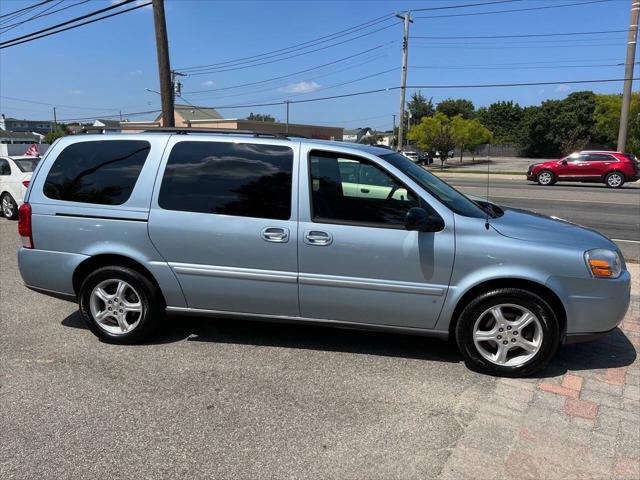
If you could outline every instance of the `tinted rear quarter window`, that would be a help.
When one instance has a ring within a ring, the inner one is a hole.
[[[158,199],[159,206],[164,209],[203,213],[286,220],[291,216],[293,153],[291,147],[260,144],[190,141],[183,141],[174,146],[168,159]]]
[[[150,150],[150,142],[135,140],[104,140],[80,142],[68,146],[58,156],[48,174],[44,187],[44,194],[52,199],[95,204],[114,205],[124,204],[129,198]]]

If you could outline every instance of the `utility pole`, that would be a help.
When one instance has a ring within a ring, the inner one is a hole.
[[[394,146],[392,144],[394,139],[396,126],[396,115],[394,114],[392,115],[393,119],[393,123],[392,132],[390,143],[389,147],[390,145],[390,147]]]
[[[289,100],[285,100],[286,108],[286,126],[285,133],[289,134],[289,108],[290,102]]]
[[[158,64],[162,111],[162,124],[166,127],[174,127],[174,95],[170,68],[168,42],[164,6],[164,0],[152,0]]]
[[[640,7],[640,0],[631,0],[631,7],[630,24],[628,33],[627,50],[625,65],[625,77],[623,90],[623,94],[617,149],[621,152],[625,152],[627,138],[632,88],[632,81],[634,68],[635,56],[638,28],[638,23]]]
[[[401,86],[399,121],[398,141],[397,151],[401,151],[404,143],[404,115],[405,107],[406,85],[408,53],[409,29],[409,24],[413,22],[409,11],[402,14],[397,14],[395,16],[404,20],[404,29],[402,49],[403,54],[402,59]]]
[[[57,120],[56,107],[53,107],[53,120],[54,118],[53,124],[52,131],[56,131],[57,129]]]

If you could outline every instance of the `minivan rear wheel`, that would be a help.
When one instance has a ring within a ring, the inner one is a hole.
[[[503,288],[487,292],[475,298],[463,310],[456,326],[456,340],[467,366],[476,371],[493,375],[512,377],[527,376],[545,367],[556,353],[560,342],[560,330],[557,319],[551,307],[543,298],[527,290],[514,288]]]
[[[160,292],[154,283],[138,272],[129,268],[120,266],[108,266],[100,268],[89,274],[82,284],[79,295],[80,312],[92,332],[101,339],[109,343],[124,344],[139,343],[148,339],[153,335],[164,314],[163,304]]]

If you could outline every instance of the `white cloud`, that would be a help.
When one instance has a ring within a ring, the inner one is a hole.
[[[202,86],[212,86],[216,84],[211,80],[207,80],[203,82],[202,81]]]
[[[67,93],[70,95],[81,95],[85,92],[83,90],[77,89],[72,89],[67,91]]]
[[[558,85],[555,89],[555,92],[560,93],[565,93],[570,91],[571,89],[571,87],[569,85],[565,84],[560,84],[562,85]]]
[[[290,84],[284,87],[279,88],[279,91],[290,93],[308,93],[313,92],[319,89],[322,86],[314,81],[309,82],[305,81],[301,81],[301,82]]]
[[[139,77],[143,75],[143,71],[140,69],[136,69],[129,72],[130,75],[133,76]]]

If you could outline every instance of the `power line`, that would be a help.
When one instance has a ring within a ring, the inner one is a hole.
[[[354,119],[345,120],[337,121],[327,121],[305,120],[298,120],[301,122],[314,123],[323,125],[325,124],[329,125],[338,124],[343,124],[347,123],[360,122],[369,120],[373,120],[390,117],[394,114],[389,113],[388,114],[369,117]]]
[[[414,89],[445,89],[458,88],[462,89],[469,88],[497,88],[531,86],[581,84],[608,83],[625,81],[624,78],[611,79],[573,80],[540,82],[477,84],[439,85],[409,85],[405,88]],[[237,105],[229,105],[206,107],[220,110],[227,109],[232,109],[283,105],[287,103],[307,103],[359,96],[392,91],[400,89],[400,86],[388,87],[355,92],[345,94],[297,100],[285,100],[277,102]],[[130,116],[154,113],[160,112],[160,110],[153,110],[144,112],[135,112],[123,113],[123,115]],[[64,122],[91,119],[95,116],[59,120]],[[117,117],[120,115],[99,115],[98,118],[112,118]],[[181,98],[194,107],[186,98],[182,97]],[[631,78],[631,80],[640,80],[640,78]]]
[[[515,45],[517,46],[510,45],[498,44],[491,46],[483,46],[459,44],[416,45],[411,48],[428,49],[430,48],[435,49],[458,49],[463,48],[466,50],[484,50],[507,49],[547,48],[564,48],[587,47],[619,46],[619,43],[597,43],[593,44],[565,44],[543,45]]]
[[[625,77],[619,79],[605,79],[583,80],[559,81],[537,82],[514,83],[492,84],[476,84],[444,85],[423,85],[409,86],[406,88],[421,89],[438,89],[461,88],[496,88],[508,87],[531,86],[556,85],[571,84],[609,83],[625,81]],[[634,78],[631,80],[639,80],[640,78]]]
[[[132,7],[106,15],[58,30],[33,37],[6,45],[12,40],[0,43],[0,49],[9,48],[23,43],[27,43],[38,39],[57,34],[69,30],[110,18],[116,16],[141,8],[145,7],[151,4],[151,2],[140,4]],[[124,2],[107,8],[110,9],[114,7],[118,7],[134,0],[125,0]],[[97,13],[95,12],[89,15],[94,15]],[[72,22],[73,21],[65,22],[65,24]],[[85,16],[78,18],[87,18]],[[102,9],[103,11],[107,9]]]
[[[304,45],[308,48],[324,42],[332,40],[362,30],[391,19],[393,14],[387,14],[364,23],[308,41],[260,54],[204,65],[178,68],[178,70],[187,72],[188,71],[201,69],[211,67],[219,67],[232,64],[236,64],[241,61],[255,59],[278,53],[285,54],[291,53],[295,49]]]
[[[410,39],[433,39],[437,40],[450,39],[488,39],[511,38],[538,37],[564,36],[587,35],[627,32],[624,28],[619,30],[592,31],[582,32],[559,32],[539,34],[527,34],[505,35],[474,36],[418,36],[412,35]]]
[[[465,70],[469,69],[476,70],[526,70],[547,69],[570,68],[584,68],[607,67],[614,67],[624,66],[624,63],[618,63],[614,64],[579,65],[561,65],[543,66],[539,65],[535,66],[506,66],[492,67],[476,65],[474,66],[412,66],[409,68],[426,69],[436,69],[459,70]]]
[[[499,88],[510,87],[531,86],[554,85],[577,84],[607,83],[625,81],[624,77],[615,79],[572,80],[564,81],[534,82],[515,83],[487,84],[436,85],[409,85],[405,88],[412,89],[445,89],[458,88],[462,89],[467,88]],[[228,105],[208,107],[206,108],[223,109],[231,109],[282,105],[286,103],[305,103],[358,96],[397,90],[401,88],[400,86],[395,86],[331,96],[297,100],[284,100],[277,102],[237,105]],[[631,80],[640,80],[640,78],[634,78]]]
[[[29,11],[42,5],[49,3],[54,0],[45,0],[36,4],[19,9],[9,13],[0,15],[0,19],[3,18],[11,16],[25,11]]]
[[[112,10],[128,3],[130,3],[135,0],[123,0],[122,2],[105,8],[94,11],[79,17],[74,18],[69,20],[46,28],[5,41],[0,43],[2,45],[10,43],[43,33],[75,22],[107,11]]]
[[[244,91],[228,95],[216,95],[215,98],[217,99],[234,97],[248,95],[256,93],[260,93],[273,91],[274,88],[281,88],[287,85],[280,85],[278,86],[273,86],[266,88],[262,88],[258,90]],[[355,67],[359,67],[363,65],[380,59],[380,57],[375,57],[368,60],[364,62],[359,63],[346,68],[331,72],[326,73],[321,75],[317,75],[306,79],[308,81],[313,81],[325,77],[341,73],[345,71]],[[327,88],[334,88],[334,86],[329,86],[325,88],[321,88],[318,90],[323,90]],[[375,76],[379,75],[385,72],[381,72],[372,75]],[[346,83],[352,83],[355,81],[350,81]],[[389,71],[396,70],[394,69],[390,69]],[[205,96],[200,98],[206,98]]]
[[[88,2],[91,0],[82,0],[78,2],[49,12],[48,9],[27,19],[8,25],[0,27],[3,30],[3,34],[16,27],[28,22],[66,10],[80,5]],[[53,8],[63,2],[65,0],[60,0],[59,2],[50,8]]]
[[[392,72],[398,70],[395,66],[394,68],[378,72],[355,79],[350,80],[335,84],[317,88],[311,91],[306,92],[292,93],[288,94],[287,99],[300,96],[327,90],[354,83]],[[271,97],[254,101],[263,101],[267,102],[271,100],[281,98],[281,96],[276,97]]]
[[[416,9],[411,9],[412,12],[427,11],[445,10],[450,9],[465,8],[479,6],[487,6],[489,5],[500,4],[518,2],[523,0],[497,0],[493,1],[478,3],[457,5],[453,5],[437,7],[432,7]]]
[[[542,44],[559,45],[569,44],[576,45],[586,45],[584,46],[594,45],[594,42],[609,42],[618,41],[618,44],[622,43],[621,39],[607,38],[562,38],[558,39],[524,39],[520,40],[512,39],[505,40],[475,41],[453,41],[453,40],[441,42],[437,41],[419,39],[417,45],[422,46],[440,45],[441,46],[492,46],[511,45],[515,46],[520,45],[538,45]]]
[[[192,70],[189,74],[191,76],[232,71],[249,68],[274,63],[294,58],[324,50],[374,34],[387,29],[402,22],[394,22],[394,23],[366,33],[345,40],[304,52],[277,59],[270,60],[258,63],[253,63],[252,65],[236,66],[227,68],[196,71],[194,74]]]
[[[59,119],[58,122],[71,122],[88,120],[98,118],[105,119],[114,118],[118,118],[122,115],[123,116],[135,116],[148,114],[157,113],[161,112],[161,110],[148,110],[150,111],[132,112],[124,112],[121,114],[98,115],[87,117],[68,118],[64,119]]]
[[[454,17],[471,16],[486,15],[517,12],[530,11],[559,8],[577,6],[581,6],[609,2],[614,0],[589,0],[591,1],[571,3],[559,5],[553,5],[534,7],[530,7],[518,9],[513,9],[499,10],[487,12],[465,13],[430,16],[417,16],[413,18],[420,19],[447,18]]]
[[[65,0],[59,0],[56,4],[49,6],[40,12],[32,16],[25,20],[11,24],[7,25],[4,24],[8,21],[14,20],[16,18],[9,20],[5,20],[0,27],[1,30],[3,30],[3,34],[22,24],[27,22],[38,18],[44,15],[50,10],[61,4]],[[29,12],[24,12],[27,13]]]
[[[83,110],[120,110],[117,108],[110,108],[98,107],[94,108],[83,106],[77,106],[67,105],[56,103],[52,103],[42,102],[25,99],[15,97],[0,95],[0,98],[27,103],[49,106],[52,106],[65,108]]]
[[[336,60],[288,74],[281,75],[267,79],[230,86],[187,92],[184,93],[191,94],[209,92],[220,91],[261,84],[290,77],[336,64],[373,51],[389,45],[396,42],[387,42],[389,43],[379,45]]]

